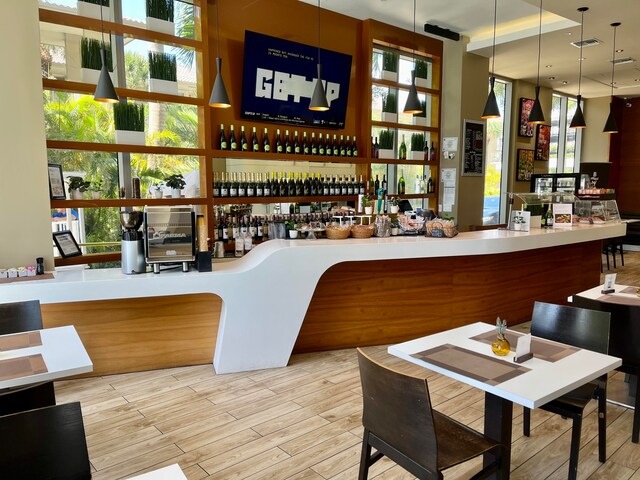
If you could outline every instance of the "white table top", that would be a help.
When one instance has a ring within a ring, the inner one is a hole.
[[[172,465],[156,470],[137,476],[128,478],[130,480],[187,480],[187,478],[183,472],[180,468],[178,464],[172,464]]]
[[[93,371],[93,365],[74,327],[70,326],[59,327],[39,330],[41,335],[42,345],[34,347],[5,351],[0,351],[0,360],[37,354],[41,354],[48,370],[46,373],[32,375],[6,380],[0,380],[0,390],[47,381]],[[1,335],[5,337],[10,335]]]
[[[604,294],[602,293],[603,285],[599,285],[590,289],[576,294],[578,296],[593,300],[599,300]],[[637,299],[639,297],[634,293],[623,293],[622,290],[629,288],[637,289],[637,287],[630,286],[617,284],[614,285],[615,292],[608,295],[613,295],[625,298],[633,299]]]
[[[504,357],[497,357],[492,353],[490,345],[470,338],[489,331],[496,330],[494,326],[483,323],[475,323],[465,326],[388,347],[388,353],[406,360],[500,397],[530,408],[536,408],[616,368],[621,365],[621,359],[583,349],[553,363],[535,357],[521,364],[530,371],[494,386],[413,357],[410,355],[445,344],[450,344],[508,362],[513,362],[513,351]]]

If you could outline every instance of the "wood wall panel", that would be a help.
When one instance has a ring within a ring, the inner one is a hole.
[[[601,253],[601,241],[595,241],[575,245],[555,247],[520,253],[440,258],[341,263],[330,268],[320,279],[306,315],[294,349],[296,353],[399,342],[478,321],[494,323],[497,316],[508,319],[509,326],[530,320],[534,300],[556,303],[565,303],[568,296],[599,284]]]
[[[617,164],[617,184],[617,200],[620,211],[624,213],[635,214],[640,214],[640,164],[640,98],[634,98],[623,101],[618,98],[614,105],[619,106],[616,117],[618,121],[619,133],[611,135],[618,138],[612,138],[611,154],[615,152],[615,144],[619,145],[618,149],[619,155],[613,162]],[[631,107],[625,107],[628,102]]]
[[[94,365],[94,371],[86,376],[91,376],[212,363],[218,329],[222,301],[218,296],[211,294],[186,295],[101,301],[42,304],[43,323],[45,328],[67,325],[74,325]]]

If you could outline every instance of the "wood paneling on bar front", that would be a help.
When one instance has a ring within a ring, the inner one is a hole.
[[[318,283],[294,348],[296,353],[395,343],[479,321],[494,323],[497,316],[507,319],[509,325],[529,321],[535,300],[564,304],[568,296],[598,284],[601,256],[601,241],[583,243],[507,254],[340,263],[327,270]]]
[[[49,304],[41,305],[44,327],[49,328],[67,325],[74,325],[94,365],[94,371],[86,376],[93,376],[212,363],[217,335],[222,302],[219,296],[209,294],[186,295],[112,300]]]

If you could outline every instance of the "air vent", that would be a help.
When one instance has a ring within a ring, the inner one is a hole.
[[[620,58],[613,60],[615,61],[609,61],[612,62],[616,65],[632,63],[636,60],[630,57],[623,57],[625,58]]]
[[[578,41],[570,43],[575,47],[580,48],[581,46],[584,48],[592,46],[599,45],[603,42],[595,38],[590,38],[592,39],[586,39],[582,41]]]

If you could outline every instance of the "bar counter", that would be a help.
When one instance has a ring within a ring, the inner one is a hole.
[[[494,322],[497,315],[508,319],[510,325],[529,320],[534,300],[561,303],[570,295],[599,283],[602,239],[625,235],[626,223],[609,224],[523,232],[492,230],[462,233],[454,238],[399,237],[337,240],[272,240],[259,245],[243,258],[214,265],[213,273],[173,272],[124,276],[119,269],[57,271],[55,279],[0,285],[0,302],[40,299],[45,327],[74,323],[94,362],[94,374],[101,374],[202,363],[212,360],[218,374],[285,366],[292,352],[303,352],[397,342],[478,321]],[[116,358],[117,362],[101,367],[102,360],[109,362]]]

